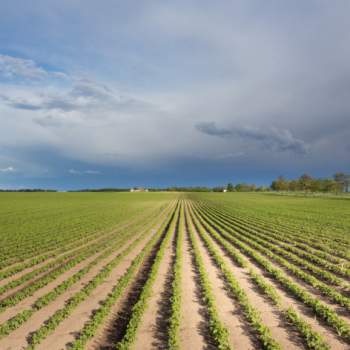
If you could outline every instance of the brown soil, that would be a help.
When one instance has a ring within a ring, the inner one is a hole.
[[[116,282],[124,273],[130,265],[132,261],[145,245],[148,238],[147,238],[137,245],[137,247],[132,252],[128,254],[122,262],[115,268],[107,279],[95,289],[89,297],[80,304],[78,306],[73,312],[68,319],[64,320],[56,329],[53,333],[46,338],[36,349],[60,349],[65,348],[66,344],[70,343],[75,339],[75,335],[81,330],[84,325],[89,319],[93,310],[98,308],[100,302],[104,300],[111,291]]]
[[[200,291],[198,284],[196,272],[193,264],[190,246],[187,235],[185,235],[182,253],[183,255],[183,259],[181,275],[182,279],[181,284],[182,284],[181,295],[180,327],[179,332],[180,347],[183,349],[190,349],[195,350],[204,349],[206,346],[206,339],[205,335],[207,332],[207,324],[205,316],[205,308],[202,304],[200,296]]]
[[[171,276],[174,257],[174,253],[173,244],[170,243],[166,248],[162,262],[152,289],[152,295],[149,299],[147,309],[144,314],[138,330],[135,342],[131,348],[135,350],[140,349],[162,349],[166,348],[167,330],[170,307],[171,287]]]
[[[306,348],[305,342],[292,325],[286,321],[281,310],[291,306],[323,337],[333,350],[344,350],[350,348],[335,332],[322,321],[316,318],[311,309],[299,302],[252,260],[246,256],[249,265],[246,269],[236,265],[217,242],[209,238],[219,251],[230,270],[246,293],[251,304],[261,313],[262,321],[271,331],[272,337],[285,349],[296,350]],[[180,348],[193,350],[202,349],[215,350],[209,330],[208,312],[204,302],[198,272],[195,266],[192,248],[186,229],[182,247],[181,298],[179,337]],[[175,259],[176,231],[173,235],[167,247],[152,289],[152,293],[138,329],[135,342],[132,346],[132,350],[166,349],[168,326],[170,314],[173,274]],[[146,244],[168,212],[163,211],[157,219],[152,220],[140,230],[150,232],[114,269],[108,278],[94,290],[90,296],[73,310],[72,314],[59,325],[36,349],[41,350],[56,350],[66,348],[75,338],[100,304],[108,295],[136,256]],[[261,349],[258,337],[244,316],[244,311],[231,293],[223,275],[210,255],[198,233],[194,230],[200,253],[203,259],[216,303],[219,318],[225,325],[229,332],[229,339],[233,349]],[[122,339],[132,314],[132,307],[138,300],[143,287],[148,278],[153,262],[162,240],[159,240],[138,269],[124,292],[115,304],[94,337],[86,344],[86,349],[93,350],[101,349],[108,350],[113,349],[118,341]],[[137,238],[142,232],[138,232],[124,247],[118,248],[109,256],[95,266],[80,280],[50,304],[33,314],[29,320],[8,336],[0,339],[0,350],[18,350],[27,347],[27,337],[34,331],[41,327],[48,318],[64,306],[68,299],[81,289],[109,262]],[[29,309],[36,300],[50,291],[96,258],[101,252],[91,256],[64,273],[44,287],[36,291],[33,296],[28,297],[15,306],[9,308],[0,314],[0,324],[24,310]],[[281,309],[272,304],[254,284],[248,272],[250,268],[257,273],[264,276],[275,288],[281,299]],[[299,286],[334,309],[344,320],[350,324],[349,312],[329,301],[316,290],[293,276],[289,275]],[[0,281],[1,286],[43,266],[58,257],[57,256]],[[3,294],[1,298],[14,293],[42,275],[38,275],[35,279]],[[117,228],[116,232],[142,217],[138,216]],[[276,263],[271,262],[274,267],[279,267]],[[95,240],[100,240],[103,234]]]
[[[115,304],[106,320],[96,336],[86,346],[87,349],[114,349],[116,343],[122,339],[125,333],[129,321],[131,317],[133,305],[137,302],[142,291],[142,289],[147,280],[164,234],[163,234],[161,238],[152,249],[150,254],[146,258],[142,265],[138,270],[136,276],[129,285],[122,298]]]
[[[300,312],[304,319],[306,321],[311,325],[313,329],[323,336],[323,337],[331,347],[332,350],[349,349],[349,345],[345,343],[342,339],[333,333],[333,331],[321,321],[316,319],[312,311],[304,305],[296,300],[291,296],[272,278],[265,274],[261,268],[255,264],[253,260],[246,256],[246,257],[251,264],[250,267],[256,272],[265,276],[269,282],[271,282],[277,290],[282,300],[282,305],[285,309],[289,306],[293,306],[296,310]],[[232,268],[237,272],[237,267],[231,262]],[[223,256],[226,256],[224,250],[217,245],[223,254]],[[228,256],[225,258],[229,260]],[[234,277],[237,277],[236,273]]]
[[[34,314],[29,321],[24,324],[5,338],[0,340],[0,349],[9,344],[15,349],[19,349],[27,343],[26,339],[29,334],[39,328],[48,317],[64,306],[66,301],[75,293],[78,291],[94,277],[105,264],[118,254],[118,252],[114,252],[110,258],[104,260],[91,269],[81,280],[65,292],[54,301]],[[11,313],[7,313],[7,320],[9,315],[12,317],[20,311],[29,308],[36,298],[32,297],[25,300],[25,304],[17,305],[19,306],[6,311],[11,311]],[[90,258],[87,260],[75,271],[71,271],[70,275],[71,275],[90,262]],[[41,290],[48,292],[53,289],[47,286]]]
[[[27,342],[27,335],[39,328],[48,317],[64,306],[66,301],[82,288],[107,264],[138,237],[141,233],[134,236],[128,243],[128,244],[115,250],[111,255],[101,261],[88,272],[81,280],[66,291],[54,301],[34,314],[30,319],[30,321],[24,324],[5,338],[0,340],[0,349],[10,347],[10,349],[19,349],[25,346]],[[37,293],[31,297],[26,299],[15,307],[8,309],[2,314],[0,314],[0,323],[12,317],[22,310],[29,308],[37,298]],[[79,264],[71,270],[64,274],[65,278],[58,277],[60,282],[64,279],[68,278],[87,265],[102,252],[95,254]],[[40,290],[42,295],[43,295],[54,288],[49,286],[49,285]]]
[[[206,270],[212,288],[213,296],[217,302],[216,306],[218,311],[219,317],[228,330],[230,343],[231,343],[233,348],[240,348],[250,350],[257,349],[257,344],[253,336],[249,331],[249,328],[245,322],[240,309],[236,302],[233,301],[228,292],[219,270],[213,263],[204,246],[196,234],[196,238],[198,245]],[[189,223],[193,227],[193,226]]]
[[[278,309],[266,302],[265,298],[259,294],[250,279],[249,275],[247,271],[233,264],[229,257],[228,257],[223,254],[222,256],[230,268],[235,278],[246,293],[251,305],[257,309],[261,314],[263,323],[268,326],[274,339],[281,345],[283,349],[293,349],[295,350],[303,348],[303,344],[300,338],[293,331],[284,320]],[[202,252],[205,252],[204,257],[207,264],[215,264],[213,260],[209,257],[208,253],[205,249],[202,241],[200,244]],[[233,300],[234,298],[226,285],[227,296],[228,294]],[[219,271],[217,271],[218,276],[222,279],[224,278]],[[238,305],[238,309],[242,313],[241,309]],[[241,344],[240,340],[237,345]],[[216,245],[217,249],[219,247],[212,241]],[[257,343],[255,347],[258,347]]]

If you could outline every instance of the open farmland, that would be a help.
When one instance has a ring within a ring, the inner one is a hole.
[[[0,349],[192,349],[350,349],[350,199],[308,198],[267,194],[234,193],[0,193]]]

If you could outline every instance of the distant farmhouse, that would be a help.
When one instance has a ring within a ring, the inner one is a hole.
[[[135,187],[137,188],[132,188],[131,187],[130,192],[148,192],[148,189],[140,187]]]

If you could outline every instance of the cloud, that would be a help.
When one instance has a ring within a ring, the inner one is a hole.
[[[35,79],[39,79],[43,78],[47,76],[47,72],[42,68],[36,65],[36,64],[33,60],[19,58],[6,55],[0,54],[0,76],[7,78],[22,78]]]
[[[205,134],[207,134],[213,136],[218,136],[223,137],[232,135],[232,130],[222,128],[218,128],[215,123],[216,122],[204,122],[196,124],[196,128],[197,130]]]
[[[270,150],[285,151],[290,151],[299,154],[306,154],[309,146],[302,140],[295,138],[289,130],[281,129],[283,130],[273,127],[263,129],[247,127],[218,128],[214,122],[203,122],[196,125],[196,129],[202,133],[212,136],[225,137],[233,138],[238,137],[242,139],[255,141],[262,145],[265,148]]]
[[[5,94],[0,94],[0,100],[4,101],[7,105],[13,108],[18,109],[34,111],[40,110],[42,106],[37,105],[22,98],[16,98],[8,96]]]
[[[69,169],[103,169],[104,180],[109,168],[131,168],[134,173],[142,174],[146,165],[157,173],[168,169],[171,178],[175,165],[186,163],[186,175],[208,176],[215,169],[214,177],[233,173],[260,174],[264,167],[273,175],[310,172],[327,174],[350,163],[348,144],[350,137],[349,71],[350,47],[347,43],[350,29],[349,2],[340,1],[330,2],[325,1],[269,3],[262,7],[258,0],[226,2],[203,1],[200,12],[195,2],[179,0],[148,5],[141,1],[136,10],[130,1],[103,7],[92,1],[64,1],[58,5],[48,1],[35,6],[21,5],[18,12],[19,0],[13,0],[9,6],[3,7],[0,25],[2,53],[14,52],[31,60],[25,64],[16,57],[6,59],[6,67],[0,74],[0,113],[1,117],[0,148],[13,149],[13,159],[2,161],[3,165],[12,164],[27,173],[22,163],[16,161],[25,150],[31,147],[59,154],[65,161],[55,168],[58,174]],[[45,164],[43,158],[27,155],[26,162]],[[75,177],[77,181],[95,178],[85,175]],[[198,168],[192,159],[199,159],[202,165]],[[53,66],[65,73],[51,72]]]
[[[98,175],[102,174],[102,172],[97,170],[83,170],[69,169],[68,172],[73,175]]]
[[[4,168],[0,168],[0,172],[7,173],[11,173],[16,171],[16,169],[14,167],[10,166]]]
[[[59,127],[65,125],[65,121],[59,116],[49,115],[43,115],[45,116],[37,117],[33,118],[34,123],[35,123],[43,127]]]
[[[34,61],[30,59],[26,59],[7,55],[0,54],[0,78],[8,79],[10,80],[15,79],[38,80],[51,77],[52,78],[63,79],[67,79],[68,77],[65,73],[57,71],[51,71],[47,70],[40,66]]]
[[[125,96],[109,88],[105,85],[86,79],[73,79],[71,90],[59,90],[52,93],[47,93],[41,91],[26,99],[22,97],[8,95],[6,92],[0,94],[0,99],[4,101],[7,105],[15,109],[33,111],[44,111],[48,112],[53,111],[69,112],[74,111],[90,112],[92,109],[117,110],[122,111],[131,109],[136,111],[152,107],[147,103],[139,99],[129,96]]]

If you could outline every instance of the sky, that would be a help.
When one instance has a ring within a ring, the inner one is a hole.
[[[40,187],[61,189],[145,186],[149,187],[206,185],[210,186],[242,182],[268,185],[279,174],[291,179],[305,173],[321,177],[332,176],[336,171],[350,172],[350,2],[346,0],[296,0],[173,1],[65,0],[37,0],[29,2],[16,0],[1,0],[0,9],[0,188]]]

